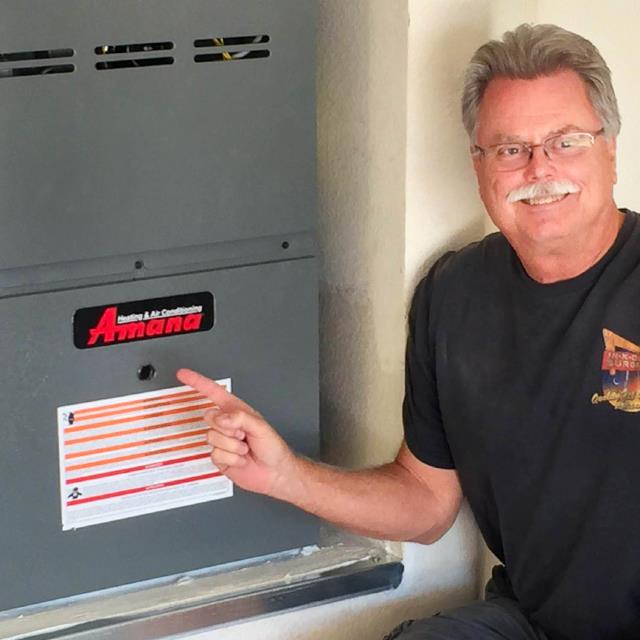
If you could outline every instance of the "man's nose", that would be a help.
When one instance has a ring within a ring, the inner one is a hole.
[[[525,179],[534,181],[546,178],[550,176],[554,173],[554,168],[553,163],[550,159],[546,151],[542,145],[533,145],[531,148],[529,161],[525,169]]]

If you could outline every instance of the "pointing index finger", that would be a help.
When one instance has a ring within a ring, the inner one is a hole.
[[[236,410],[244,410],[256,416],[256,412],[248,405],[211,379],[199,373],[189,369],[182,368],[177,371],[176,376],[180,382],[193,388],[206,396],[225,411]]]

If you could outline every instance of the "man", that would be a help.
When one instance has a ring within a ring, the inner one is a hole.
[[[502,562],[487,589],[487,600],[398,628],[390,637],[406,639],[640,638],[640,554],[634,534],[640,529],[640,485],[632,476],[640,446],[640,423],[634,412],[640,411],[640,315],[636,310],[640,281],[640,228],[636,214],[617,210],[614,200],[616,138],[621,124],[607,66],[591,43],[558,27],[523,25],[478,49],[467,70],[462,108],[481,197],[499,233],[440,259],[417,288],[411,312],[406,361],[405,440],[394,462],[376,469],[346,472],[297,457],[257,412],[196,373],[181,369],[178,378],[210,396],[221,408],[207,413],[213,461],[239,486],[283,499],[359,534],[431,543],[448,531],[466,495],[487,544]]]

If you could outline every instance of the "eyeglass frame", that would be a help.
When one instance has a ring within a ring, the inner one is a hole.
[[[478,145],[472,145],[471,150],[472,155],[482,154],[485,158],[493,157],[487,153],[488,151],[505,145],[514,144],[521,145],[524,149],[528,151],[528,157],[525,163],[521,166],[507,167],[501,171],[514,171],[526,167],[532,159],[534,149],[538,147],[542,148],[546,158],[553,161],[555,159],[550,155],[546,146],[549,140],[567,135],[577,134],[590,136],[591,140],[591,145],[589,149],[593,147],[597,137],[604,134],[605,128],[603,127],[595,132],[585,131],[568,131],[564,133],[558,133],[547,136],[541,143],[535,144],[531,144],[524,142],[503,142],[488,146],[483,148]]]

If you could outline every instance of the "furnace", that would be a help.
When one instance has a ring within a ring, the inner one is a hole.
[[[317,521],[289,506],[233,488],[208,459],[201,416],[205,402],[175,381],[175,369],[188,366],[221,381],[263,412],[297,451],[314,457],[318,444],[318,359],[315,170],[314,38],[315,2],[304,0],[4,0],[0,11],[0,351],[3,361],[0,527],[0,611],[316,544]]]

